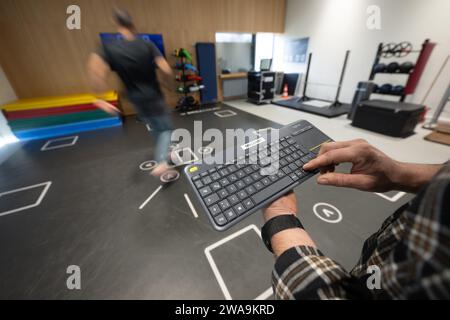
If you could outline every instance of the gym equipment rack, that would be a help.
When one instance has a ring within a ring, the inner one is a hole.
[[[401,93],[390,93],[372,92],[376,94],[399,96],[400,98],[400,103],[404,101],[407,95],[413,94],[423,73],[425,67],[434,47],[436,44],[429,41],[427,38],[422,45],[421,50],[412,50],[412,45],[408,42],[404,41],[397,44],[391,43],[386,44],[380,43],[378,46],[377,52],[371,70],[369,81],[374,81],[375,77],[377,73],[388,74],[403,74],[400,72],[376,72],[376,66],[380,63],[381,57],[386,59],[404,57],[412,53],[420,53],[411,72],[403,73],[408,75],[406,85]]]
[[[344,61],[340,76],[339,82],[337,86],[337,90],[335,98],[331,106],[332,107],[337,107],[342,106],[342,104],[339,100],[339,98],[344,78],[345,73],[347,66],[350,53],[350,50],[346,50]],[[309,75],[311,62],[312,60],[312,53],[309,53],[309,55],[306,74],[305,77],[305,81],[303,89],[303,93],[301,98],[301,101],[316,100],[316,99],[308,97],[306,93],[307,89]]]
[[[178,55],[175,53],[172,55],[177,59],[180,66],[181,66],[180,73],[178,74],[180,81],[176,77],[176,81],[182,83],[183,92],[176,90],[176,92],[183,95],[179,100],[177,104],[176,109],[181,112],[191,111],[200,107],[200,105],[196,99],[189,94],[195,93],[187,90],[189,83],[193,82],[197,83],[199,80],[188,80],[187,77],[188,74],[193,71],[186,68],[186,64],[188,61],[187,57]],[[182,52],[187,49],[180,48],[175,52]],[[189,61],[192,63],[194,61]]]

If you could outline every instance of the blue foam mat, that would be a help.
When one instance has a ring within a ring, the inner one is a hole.
[[[47,138],[61,136],[81,132],[111,127],[120,126],[122,125],[122,121],[118,116],[109,118],[94,120],[73,123],[62,125],[52,126],[34,129],[26,130],[14,131],[14,135],[19,139],[23,141],[30,140],[34,140]]]

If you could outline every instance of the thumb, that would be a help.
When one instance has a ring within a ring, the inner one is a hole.
[[[328,185],[340,187],[345,187],[358,189],[368,191],[366,190],[370,190],[373,185],[373,182],[370,176],[365,175],[361,174],[355,174],[333,173],[326,173],[318,177],[317,182],[322,185]]]

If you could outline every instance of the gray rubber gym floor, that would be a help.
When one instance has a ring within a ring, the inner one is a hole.
[[[162,184],[140,168],[140,164],[152,158],[152,140],[145,126],[129,117],[122,127],[78,134],[78,139],[49,142],[45,140],[27,143],[0,165],[0,299],[13,299],[239,299],[271,298],[270,273],[273,266],[273,258],[260,241],[258,233],[262,224],[261,213],[256,213],[242,223],[221,234],[212,228],[189,188],[183,175],[177,182],[165,186],[139,211],[140,207]],[[295,190],[300,208],[299,217],[321,250],[349,269],[357,262],[365,238],[378,229],[383,220],[412,197],[396,192],[380,195],[345,189],[318,186],[313,178]],[[257,129],[281,126],[222,104],[221,110],[233,110],[237,115],[219,118],[213,111],[183,116],[174,113],[175,126],[192,130],[194,120],[203,120],[203,128],[217,128],[223,131],[227,128]],[[81,290],[69,290],[66,285],[67,269],[71,264],[81,268]],[[186,201],[186,193],[198,214],[198,219]],[[40,151],[47,143],[46,150]]]

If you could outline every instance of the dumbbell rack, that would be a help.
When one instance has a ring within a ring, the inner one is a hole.
[[[187,104],[188,99],[187,99],[190,94],[191,93],[185,90],[182,93],[177,90],[177,93],[183,95],[183,98],[180,99],[176,107],[180,112],[190,111],[199,107],[201,107],[200,106],[196,100],[194,104]],[[179,74],[181,81],[177,80],[178,82],[182,83],[182,86],[184,89],[187,88],[189,82],[193,82],[186,79],[187,73],[188,75],[188,70],[186,69],[185,64],[187,63],[187,59],[184,57],[179,57],[174,55],[179,62],[179,63],[182,67],[180,70],[180,74]]]
[[[427,38],[422,45],[421,50],[406,50],[404,51],[400,50],[396,51],[390,50],[385,50],[385,44],[381,43],[379,44],[369,78],[369,81],[374,81],[375,77],[377,73],[386,74],[406,74],[408,77],[403,92],[399,93],[386,93],[374,92],[372,93],[395,96],[399,96],[402,103],[405,100],[406,96],[414,93],[428,60],[435,45],[435,43],[431,43]],[[403,57],[411,53],[419,53],[419,54],[413,69],[407,73],[398,71],[392,72],[377,72],[376,67],[382,58],[386,59],[393,58]],[[390,58],[385,56],[391,54]]]

